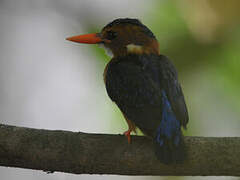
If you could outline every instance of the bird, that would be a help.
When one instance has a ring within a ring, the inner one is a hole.
[[[99,33],[95,33],[73,36],[66,39],[77,43],[98,44],[103,45],[106,49],[112,53],[112,58],[105,67],[104,74],[104,81],[107,93],[110,98],[118,107],[122,113],[128,125],[128,130],[124,133],[129,143],[131,143],[131,132],[135,132],[138,127],[144,134],[152,139],[157,159],[164,164],[170,164],[183,163],[187,156],[185,143],[183,137],[182,128],[186,129],[189,118],[186,104],[182,89],[179,81],[177,72],[173,64],[167,56],[161,54],[159,50],[159,44],[155,36],[149,28],[143,24],[140,20],[132,18],[118,18],[104,26]]]

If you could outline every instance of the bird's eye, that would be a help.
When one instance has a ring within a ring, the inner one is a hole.
[[[107,37],[105,37],[109,40],[113,40],[112,39],[116,38],[117,34],[117,32],[111,31],[107,31]]]

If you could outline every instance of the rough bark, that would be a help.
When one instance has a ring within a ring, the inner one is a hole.
[[[156,159],[151,140],[142,136],[132,136],[132,144],[129,145],[125,137],[121,135],[90,134],[79,132],[74,132],[55,130],[44,130],[2,125],[0,125],[0,165],[3,166],[24,168],[40,170],[51,172],[57,171],[78,174],[107,174],[130,175],[147,175],[192,176],[240,176],[240,137],[184,137],[188,152],[188,158],[183,164],[167,165],[162,164]]]

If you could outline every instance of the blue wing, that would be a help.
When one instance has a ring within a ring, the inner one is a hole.
[[[160,124],[158,126],[155,137],[156,151],[157,156],[161,161],[165,163],[176,162],[180,162],[186,157],[185,151],[185,147],[182,138],[181,125],[185,128],[188,122],[188,114],[187,109],[181,87],[178,81],[177,73],[174,67],[166,56],[160,55],[156,61],[156,59],[150,62],[151,64],[148,69],[148,73],[161,90],[162,115]]]
[[[158,127],[157,132],[156,139],[160,146],[163,146],[164,144],[164,139],[167,138],[168,140],[172,140],[176,146],[179,144],[181,136],[180,121],[178,121],[174,113],[164,90],[162,90],[162,119],[160,124]]]
[[[171,107],[177,119],[184,128],[186,128],[186,126],[189,120],[188,113],[183,93],[180,85],[178,81],[177,73],[174,67],[171,63],[168,58],[162,55],[161,54],[159,62],[160,68],[160,83],[162,87],[166,94],[166,96],[169,101]]]

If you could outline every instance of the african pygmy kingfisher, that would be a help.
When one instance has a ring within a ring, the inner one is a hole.
[[[67,38],[68,40],[80,43],[97,44],[102,44],[112,52],[113,56],[111,60],[104,69],[104,80],[107,92],[111,100],[115,102],[123,114],[127,122],[129,129],[124,133],[130,143],[130,133],[138,127],[143,133],[153,139],[156,150],[156,154],[160,161],[167,164],[182,162],[186,154],[181,127],[186,128],[188,121],[188,113],[181,87],[177,77],[177,73],[173,65],[166,56],[160,54],[158,41],[150,30],[137,19],[132,19],[127,18],[123,19],[117,19],[106,25],[100,33],[80,35]]]

